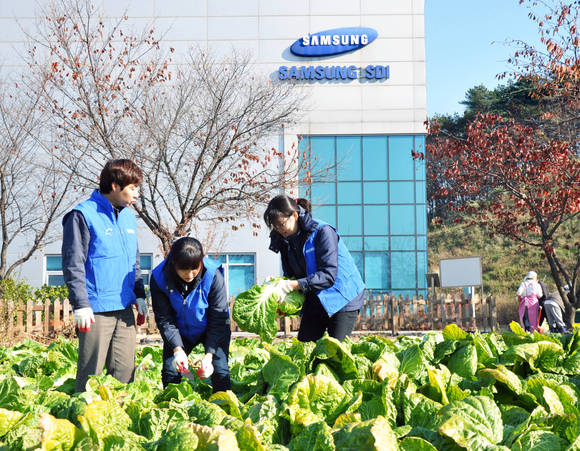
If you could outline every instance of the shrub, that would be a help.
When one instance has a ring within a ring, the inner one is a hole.
[[[43,285],[42,287],[35,289],[26,283],[9,278],[0,280],[0,298],[3,299],[11,300],[17,305],[26,303],[28,299],[45,301],[44,300],[49,299],[53,301],[56,299],[64,299],[68,297],[68,290],[66,285],[58,286],[53,286]]]

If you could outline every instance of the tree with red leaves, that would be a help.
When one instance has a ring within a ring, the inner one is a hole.
[[[440,195],[457,194],[457,200],[450,203],[472,224],[484,227],[492,234],[500,234],[516,240],[522,244],[541,248],[550,266],[554,280],[566,300],[562,287],[566,284],[574,288],[578,284],[580,265],[580,235],[576,234],[572,242],[563,243],[558,234],[562,225],[567,222],[577,222],[580,215],[580,161],[570,143],[554,140],[547,140],[538,131],[492,114],[478,116],[467,128],[466,136],[462,139],[439,135],[436,124],[432,125],[430,132],[434,137],[434,142],[426,148],[434,160],[445,161],[442,177],[448,181],[448,185],[440,189]],[[559,255],[559,246],[573,247],[577,262],[571,267],[565,267]],[[580,307],[580,300],[572,291],[569,300],[568,318],[574,311],[572,305]],[[461,195],[469,195],[474,201],[465,204]]]
[[[541,248],[550,267],[551,273],[566,307],[566,321],[571,325],[576,308],[580,308],[580,163],[579,155],[580,101],[580,39],[578,31],[580,1],[558,2],[555,6],[547,2],[520,0],[529,4],[531,19],[537,22],[543,48],[538,48],[519,42],[520,47],[511,61],[514,65],[513,79],[531,86],[530,92],[544,107],[540,122],[530,126],[493,114],[479,114],[467,127],[466,134],[459,136],[441,132],[436,122],[430,123],[430,143],[426,149],[430,159],[437,161],[439,172],[429,176],[445,180],[436,195],[448,197],[451,207],[458,211],[457,221],[463,220],[484,227],[492,234],[499,234],[517,241],[523,245]],[[569,238],[561,235],[563,223],[570,227],[572,233]],[[563,253],[571,258],[572,263],[564,264]],[[542,14],[533,12],[541,6]],[[570,287],[569,293],[564,290],[565,284]]]

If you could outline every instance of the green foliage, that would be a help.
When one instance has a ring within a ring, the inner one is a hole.
[[[49,299],[54,302],[54,300],[59,299],[64,299],[68,298],[68,288],[66,285],[56,286],[52,286],[44,285],[38,289],[34,290],[34,295],[35,299],[42,300]]]
[[[35,289],[25,282],[15,280],[11,278],[0,279],[0,298],[11,300],[16,304],[24,304],[28,299],[45,301],[44,300],[48,299],[52,301],[56,299],[66,299],[68,296],[68,289],[66,285],[58,286],[53,286],[43,285],[42,287]]]
[[[9,278],[4,279],[0,280],[0,298],[12,300],[16,304],[20,304],[24,303],[29,299],[33,298],[33,292],[31,286],[23,282],[18,282],[13,279]]]
[[[481,256],[483,285],[485,293],[495,296],[498,303],[498,320],[500,324],[506,324],[518,318],[517,310],[518,306],[515,294],[527,271],[532,269],[538,273],[540,279],[545,280],[550,290],[555,292],[556,288],[548,262],[543,258],[541,249],[529,246],[521,246],[516,242],[505,237],[496,235],[491,237],[483,229],[465,224],[446,223],[440,225],[432,226],[428,235],[428,256],[430,272],[439,272],[439,260],[461,256]],[[559,258],[566,267],[573,267],[575,259],[573,246],[567,246],[580,231],[576,230],[579,225],[569,222],[562,225],[556,240]]]
[[[202,382],[185,379],[162,390],[160,379],[162,356],[159,348],[148,346],[137,351],[135,381],[124,385],[107,374],[90,378],[86,393],[74,394],[64,388],[76,370],[76,344],[62,339],[47,347],[31,341],[9,348],[0,348],[0,449],[99,449],[116,450],[195,449],[316,450],[353,449],[451,450],[462,449],[577,449],[580,430],[580,387],[572,361],[580,350],[580,330],[570,336],[530,334],[513,324],[511,331],[486,334],[468,333],[451,324],[441,333],[431,333],[422,339],[410,338],[390,340],[371,336],[362,337],[358,344],[324,337],[316,343],[302,343],[295,340],[267,344],[254,339],[234,340],[230,345],[230,369],[237,379],[232,391],[214,393]],[[359,358],[368,361],[373,371],[361,371]]]

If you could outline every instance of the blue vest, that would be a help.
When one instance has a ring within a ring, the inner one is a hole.
[[[134,213],[128,208],[123,208],[117,218],[111,203],[101,194],[96,189],[89,199],[77,205],[74,209],[81,212],[90,231],[90,240],[88,254],[85,264],[85,273],[88,296],[93,312],[106,312],[124,309],[135,302],[136,297],[134,292],[137,248],[137,225]]]
[[[352,257],[341,239],[339,237],[338,246],[338,272],[335,282],[332,286],[317,293],[322,305],[325,309],[329,316],[331,316],[340,310],[364,290],[364,284]],[[309,276],[317,271],[316,254],[314,243],[316,235],[321,227],[327,224],[317,219],[313,220],[318,224],[316,229],[308,238],[305,242],[303,249],[306,263],[307,276]]]
[[[207,318],[208,298],[210,290],[215,274],[218,269],[223,271],[219,262],[204,256],[203,263],[206,271],[200,282],[189,294],[185,299],[179,291],[175,289],[170,289],[165,277],[164,268],[166,260],[161,263],[152,271],[152,275],[161,291],[165,293],[168,297],[175,314],[177,326],[182,336],[192,342],[196,342],[206,330],[207,324]]]

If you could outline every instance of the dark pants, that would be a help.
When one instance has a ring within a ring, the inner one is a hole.
[[[565,323],[562,318],[562,311],[559,305],[555,302],[549,299],[544,302],[544,308],[549,326],[549,331],[555,333],[555,332],[564,333],[567,331]]]
[[[219,344],[212,360],[214,371],[211,377],[213,392],[224,391],[231,389],[230,373],[228,364],[229,348],[231,333],[228,331],[223,343]],[[163,352],[162,382],[164,389],[170,383],[180,384],[182,378],[181,374],[173,368],[173,347],[164,341]],[[184,344],[184,351],[188,356],[193,348],[203,341],[203,335],[198,342],[192,342],[186,339],[182,335],[182,340]]]
[[[316,341],[322,337],[325,331],[332,337],[342,342],[352,331],[358,316],[359,310],[342,312],[340,311],[329,317],[327,313],[317,297],[315,298],[308,298],[304,305],[302,312],[300,327],[298,334],[298,340],[303,342]]]
[[[78,332],[79,346],[75,392],[81,392],[85,391],[86,384],[90,375],[100,375],[105,366],[108,373],[123,383],[133,382],[136,341],[135,319],[132,306],[128,306],[127,309],[109,312],[94,313],[95,321],[88,332]]]

